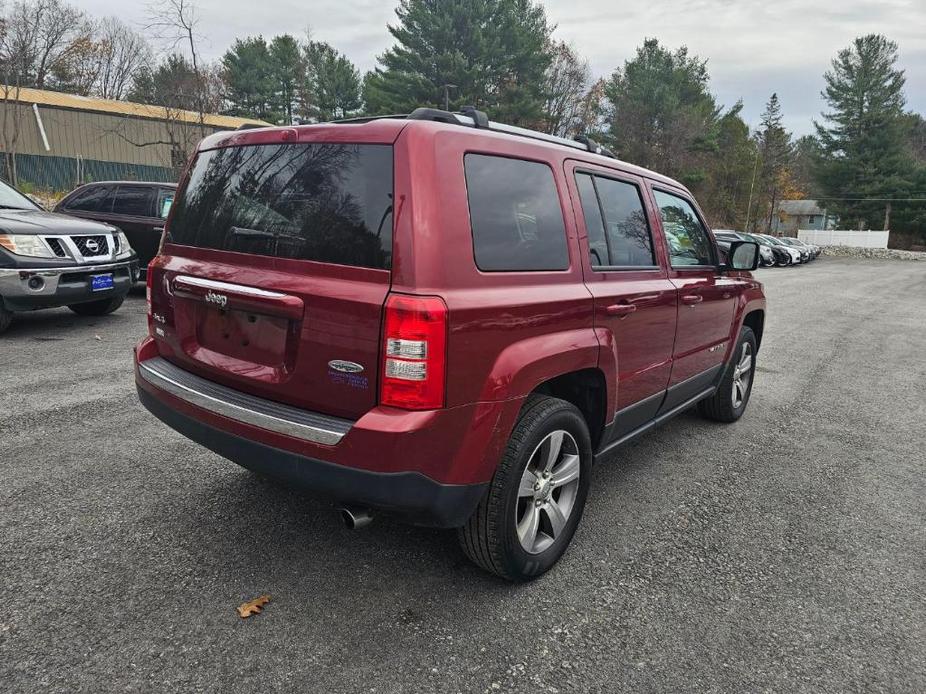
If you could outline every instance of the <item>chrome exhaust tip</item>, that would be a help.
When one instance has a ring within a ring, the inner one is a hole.
[[[346,528],[350,530],[358,530],[367,526],[373,521],[373,514],[371,509],[363,507],[341,507],[339,511]]]

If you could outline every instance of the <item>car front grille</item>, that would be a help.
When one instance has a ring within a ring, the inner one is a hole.
[[[98,236],[72,236],[71,238],[82,256],[87,257],[92,257],[108,255],[109,251],[106,236],[100,235]]]
[[[53,237],[47,237],[46,240],[48,244],[55,256],[63,258],[68,256],[67,254],[62,243],[61,243],[60,239]]]

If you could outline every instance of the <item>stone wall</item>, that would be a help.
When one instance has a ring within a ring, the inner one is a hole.
[[[878,259],[890,259],[920,261],[926,261],[926,252],[917,252],[895,249],[879,249],[842,246],[822,246],[822,250],[821,255],[841,257],[848,257]]]

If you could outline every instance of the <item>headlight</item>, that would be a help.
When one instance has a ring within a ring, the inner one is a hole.
[[[15,254],[24,256],[54,258],[54,253],[43,243],[40,237],[33,235],[5,234],[0,234],[0,246]]]
[[[118,258],[122,258],[127,257],[133,254],[133,250],[128,239],[121,230],[114,233],[117,238],[119,251],[116,256]]]

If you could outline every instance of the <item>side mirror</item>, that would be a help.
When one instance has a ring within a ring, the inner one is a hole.
[[[758,267],[760,259],[759,248],[757,243],[745,241],[737,241],[732,243],[727,255],[726,268],[732,270],[753,271]]]

